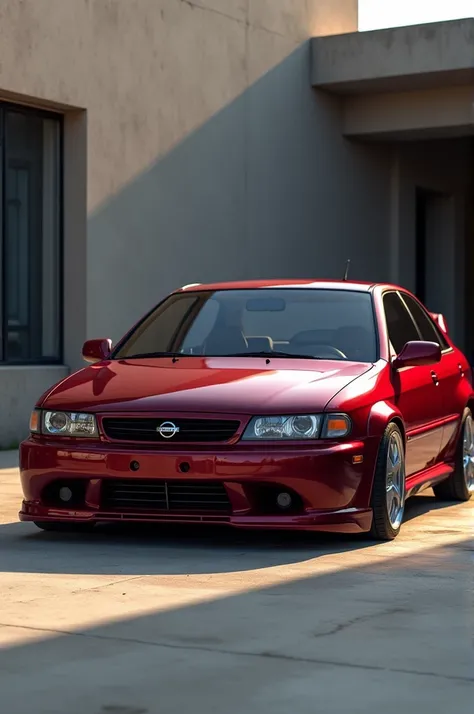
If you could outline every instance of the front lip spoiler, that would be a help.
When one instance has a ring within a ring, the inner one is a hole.
[[[332,532],[359,533],[369,531],[372,523],[372,510],[350,508],[332,511],[315,511],[299,515],[279,516],[200,514],[182,513],[184,514],[121,512],[101,511],[97,512],[81,511],[64,511],[44,508],[35,504],[24,503],[19,515],[20,521],[51,521],[68,523],[154,523],[169,524],[176,523],[186,525],[198,524],[223,525],[241,529],[295,530],[334,531]]]

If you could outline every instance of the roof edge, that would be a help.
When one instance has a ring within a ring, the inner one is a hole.
[[[432,87],[474,84],[474,18],[456,20],[322,37],[312,38],[311,80],[313,87],[343,94],[366,93],[373,91],[391,91],[423,89]]]

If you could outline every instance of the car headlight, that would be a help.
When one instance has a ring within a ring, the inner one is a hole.
[[[30,429],[31,433],[59,436],[80,437],[98,438],[98,433],[97,421],[94,415],[76,412],[48,411],[34,410],[30,419]]]
[[[302,440],[323,438],[328,439],[342,438],[348,435],[351,429],[351,420],[346,414],[315,414],[313,415],[305,415],[253,417],[249,423],[242,437],[245,440]]]

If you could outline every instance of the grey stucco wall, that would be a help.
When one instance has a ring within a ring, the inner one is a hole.
[[[385,256],[379,242],[387,227],[388,208],[389,162],[384,149],[351,144],[342,138],[340,102],[308,89],[309,44],[304,43],[256,83],[103,205],[90,217],[89,228],[89,294],[100,300],[100,310],[89,302],[88,333],[116,338],[134,319],[169,291],[189,282],[261,277],[327,277],[342,276],[347,258],[351,256],[353,277],[375,279],[387,274]],[[107,291],[103,291],[103,268],[107,265]]]
[[[20,440],[27,436],[28,430],[29,417],[37,399],[52,385],[67,376],[69,370],[65,367],[49,366],[25,367],[16,366],[14,367],[1,367],[0,372],[0,392],[1,398],[0,421],[0,448],[15,448]]]
[[[302,242],[308,235],[312,242],[319,228],[310,224],[318,211],[318,193],[330,184],[339,160],[330,158],[332,136],[320,139],[320,156],[312,135],[327,128],[338,142],[339,105],[322,98],[325,108],[320,114],[309,81],[310,66],[307,42],[309,37],[357,30],[357,0],[58,0],[7,0],[2,3],[0,29],[0,95],[67,111],[65,184],[66,206],[66,361],[73,367],[80,366],[79,345],[83,337],[105,331],[117,337],[142,310],[199,268],[202,279],[269,272],[299,272],[313,254]],[[288,265],[287,256],[294,256],[295,241],[303,253]],[[329,226],[322,215],[319,240]],[[87,170],[80,165],[80,153],[87,156]],[[85,213],[89,215],[88,235],[83,229]],[[86,282],[77,277],[86,264]],[[87,181],[87,193],[81,190],[81,181]]]
[[[449,150],[439,165],[428,148],[353,143],[343,137],[343,100],[311,88],[310,36],[351,32],[357,30],[357,0],[21,0],[3,0],[0,9],[0,97],[65,111],[65,360],[69,368],[81,367],[80,344],[86,337],[109,336],[116,340],[130,324],[167,292],[187,282],[259,277],[339,277],[350,257],[352,278],[383,280],[396,276],[409,287],[412,280],[409,239],[413,232],[413,188],[422,177],[420,166],[427,166],[431,181],[456,172]],[[0,389],[4,400],[0,415],[0,446],[25,433],[30,407],[49,384],[64,376],[65,368],[0,368]],[[449,182],[458,197],[462,192],[454,178]]]
[[[321,244],[321,236],[336,229],[327,216],[321,223],[324,233],[311,225],[318,213],[318,194],[322,189],[327,202],[335,174],[329,149],[322,140],[320,157],[314,155],[311,134],[326,126],[337,136],[338,105],[328,105],[320,117],[309,84],[308,37],[357,30],[357,0],[73,0],[5,0],[0,6],[0,97],[65,112],[65,362],[70,369],[81,367],[80,344],[88,336],[107,333],[117,338],[137,316],[168,290],[199,274],[200,279],[271,273],[300,273],[315,251],[302,238]],[[25,434],[30,407],[47,385],[62,377],[65,370],[0,368],[0,386],[4,400],[0,415],[0,427],[14,422],[18,438]],[[12,440],[9,431],[0,446]],[[313,169],[308,150],[316,161]]]

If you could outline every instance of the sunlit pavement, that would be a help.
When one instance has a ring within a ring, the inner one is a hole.
[[[465,713],[472,710],[474,693],[473,622],[473,504],[440,507],[431,495],[412,501],[402,535],[393,543],[374,545],[365,540],[334,537],[244,534],[227,531],[159,529],[148,531],[103,531],[87,536],[64,536],[41,533],[33,525],[17,523],[20,495],[15,453],[0,453],[0,711],[22,714],[178,714],[182,712],[228,714],[373,714]]]

